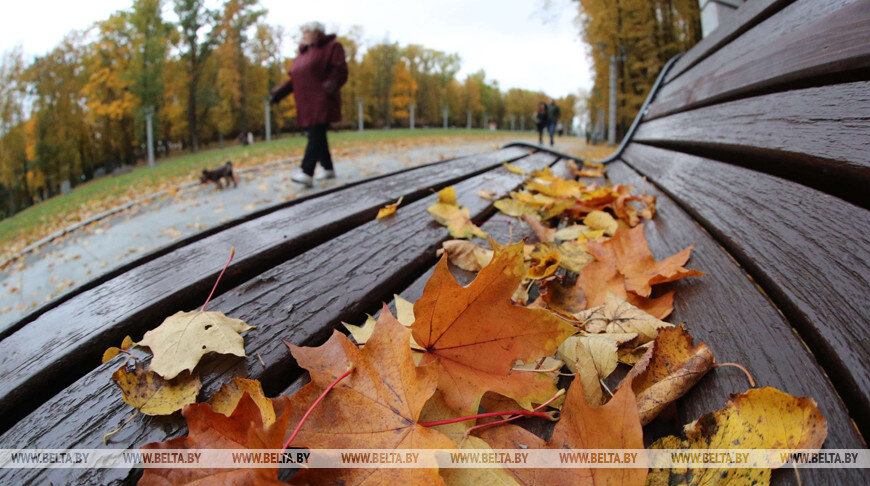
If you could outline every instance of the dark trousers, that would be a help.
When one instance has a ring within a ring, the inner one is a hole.
[[[543,133],[546,126],[545,124],[539,124],[537,125],[537,129],[539,136],[539,145],[543,145]]]
[[[554,133],[556,129],[556,123],[555,121],[551,121],[548,125],[548,131],[550,139],[550,146],[554,145]]]
[[[314,173],[317,162],[320,162],[322,166],[325,170],[333,170],[333,165],[328,145],[326,133],[328,128],[328,124],[311,125],[308,129],[308,140],[304,156],[302,162],[302,171],[311,177]]]

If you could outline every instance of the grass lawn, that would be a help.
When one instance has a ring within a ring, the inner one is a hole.
[[[306,141],[304,136],[287,135],[270,143],[260,142],[250,146],[235,146],[203,150],[195,154],[183,154],[158,160],[155,167],[140,165],[129,173],[117,176],[108,176],[76,186],[71,193],[54,197],[0,221],[0,246],[3,256],[7,257],[40,238],[83,219],[157,191],[171,189],[181,183],[195,180],[201,168],[215,166],[231,159],[237,168],[259,164],[302,154]],[[395,129],[339,132],[329,133],[331,149],[375,148],[380,145],[407,146],[440,143],[448,144],[464,139],[471,141],[484,139],[532,139],[531,132],[490,131],[479,129],[419,129],[415,130]]]

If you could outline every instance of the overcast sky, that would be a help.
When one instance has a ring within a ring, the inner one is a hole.
[[[484,68],[488,78],[497,80],[503,90],[514,87],[543,91],[554,96],[562,96],[591,86],[588,61],[575,24],[576,2],[566,0],[261,0],[261,4],[268,9],[268,23],[284,26],[288,32],[295,34],[299,25],[310,20],[325,22],[329,30],[347,31],[353,25],[361,25],[365,42],[371,44],[387,38],[403,45],[414,43],[442,51],[459,53],[462,59],[461,76]],[[105,19],[115,10],[128,8],[133,2],[120,0],[89,0],[77,2],[66,0],[28,0],[4,2],[4,14],[0,19],[0,49],[6,51],[19,43],[28,55],[40,55],[52,48],[69,30],[86,28],[95,21]],[[293,41],[289,39],[284,49],[288,54],[296,50]],[[167,18],[172,18],[171,1],[166,1]]]

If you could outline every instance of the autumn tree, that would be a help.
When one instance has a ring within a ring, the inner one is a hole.
[[[170,43],[175,32],[172,25],[162,18],[162,0],[136,0],[127,18],[131,48],[131,67],[129,75],[132,79],[130,89],[139,101],[139,106],[144,109],[153,108],[159,116],[162,107],[164,87],[163,82],[163,71]],[[137,132],[142,133],[142,123],[139,123],[140,128]]]
[[[204,66],[216,42],[217,31],[214,27],[217,14],[213,10],[206,8],[204,0],[174,0],[174,10],[178,17],[178,26],[182,48],[182,58],[186,63],[187,93],[187,121],[190,149],[194,152],[198,151],[199,143],[198,102],[201,97],[199,90]]]
[[[393,119],[407,120],[410,116],[409,109],[409,105],[414,102],[417,89],[417,83],[413,78],[404,61],[400,61],[396,65],[393,71],[393,85],[391,95],[391,103]]]
[[[617,111],[618,132],[624,134],[653,84],[658,73],[670,57],[687,50],[701,39],[699,3],[694,0],[577,0],[582,37],[589,47],[589,53],[592,63],[594,86],[590,93],[589,108],[590,124],[594,124],[601,109],[608,117],[609,56],[619,55],[624,51],[626,59],[618,64]]]
[[[250,46],[250,31],[266,12],[262,8],[258,8],[258,0],[227,0],[224,5],[218,26],[218,36],[219,42],[214,54],[218,63],[217,88],[220,98],[217,114],[219,128],[225,135],[235,128],[246,134],[251,128],[251,117],[249,111],[251,107],[251,96],[249,92],[251,80],[250,72],[250,61],[246,55],[246,51]]]

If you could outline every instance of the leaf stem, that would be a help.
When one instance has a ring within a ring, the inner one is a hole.
[[[432,427],[482,418],[491,417],[495,417],[507,415],[528,416],[545,418],[550,419],[554,418],[550,412],[520,410],[517,411],[490,412],[455,418],[429,422],[421,422],[417,424],[424,427]]]
[[[505,419],[484,424],[474,425],[476,426],[471,427],[465,432],[464,437],[466,437],[474,430],[481,428],[495,425],[499,425],[510,422],[517,419],[522,416],[517,415]],[[533,410],[538,411],[547,406],[554,401],[560,397],[565,394],[565,389],[559,389],[557,393],[551,398],[546,402],[540,405]]]
[[[729,363],[717,363],[713,366],[717,368],[724,367],[729,367],[727,366],[735,367],[743,371],[746,375],[749,381],[751,388],[755,388],[756,384],[752,376],[746,368],[739,364],[735,363]]]
[[[218,276],[216,281],[208,297],[202,307],[200,312],[203,312],[213,295],[224,273],[228,267],[234,256],[235,248],[231,247],[230,257],[227,262]]]
[[[345,373],[340,376],[326,388],[313,404],[309,408],[304,415],[289,438],[285,443],[282,449],[282,451],[287,449],[295,438],[308,417],[317,405],[324,399],[328,392],[332,390],[336,386],[355,369],[352,363]]]

